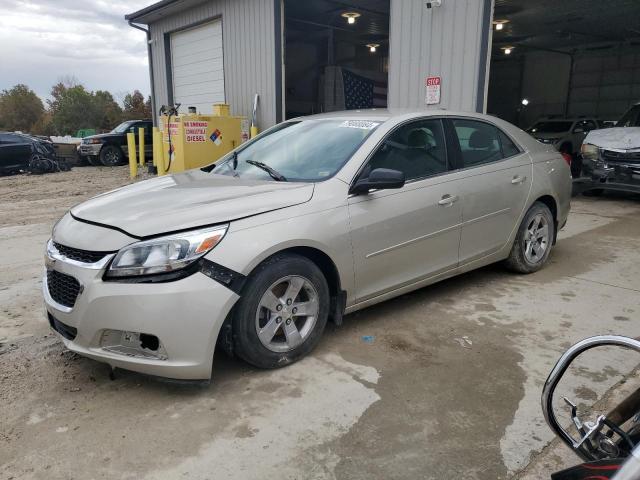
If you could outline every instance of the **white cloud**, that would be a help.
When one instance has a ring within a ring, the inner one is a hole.
[[[123,16],[151,4],[153,0],[106,1],[102,0],[0,0],[0,43],[2,50],[0,72],[0,90],[9,88],[18,83],[25,83],[44,99],[48,96],[52,86],[63,76],[75,76],[88,90],[109,90],[118,98],[125,92],[139,89],[146,95],[150,92],[145,33],[130,27]]]

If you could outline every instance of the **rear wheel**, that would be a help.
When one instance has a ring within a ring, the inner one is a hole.
[[[105,166],[117,166],[123,164],[124,155],[122,151],[119,147],[112,145],[106,145],[101,149],[100,154],[100,162]]]
[[[329,290],[325,277],[317,266],[305,257],[292,255],[278,255],[259,266],[249,279],[234,313],[233,322],[233,331],[235,351],[245,361],[260,368],[279,368],[299,360],[312,351],[319,341],[327,322],[329,307]]]
[[[505,263],[510,270],[520,273],[532,273],[541,269],[547,261],[550,254],[555,236],[555,223],[552,213],[546,205],[540,202],[535,202],[525,216],[520,226],[510,254]]]

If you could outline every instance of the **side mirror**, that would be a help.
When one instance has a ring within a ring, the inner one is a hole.
[[[576,127],[573,131],[573,133],[583,133],[586,131],[581,127]]]
[[[365,194],[374,189],[380,190],[387,189],[397,189],[402,188],[405,184],[405,173],[396,170],[381,168],[377,168],[372,171],[367,178],[359,179],[351,189],[351,193],[358,194]]]

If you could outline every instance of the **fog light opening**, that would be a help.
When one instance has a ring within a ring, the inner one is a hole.
[[[141,348],[146,349],[153,351],[158,351],[160,343],[158,337],[151,335],[141,333],[139,336],[140,340],[140,344]]]
[[[100,347],[105,350],[115,354],[138,358],[160,360],[169,360],[165,349],[158,337],[154,335],[128,331],[112,330],[105,330],[102,334],[100,342]]]

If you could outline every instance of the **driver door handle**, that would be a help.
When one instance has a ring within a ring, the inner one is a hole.
[[[442,198],[438,203],[441,206],[450,206],[454,204],[459,198],[458,196],[446,194]]]
[[[512,178],[511,183],[515,185],[521,184],[525,182],[527,178],[528,177],[524,176],[517,175]]]

